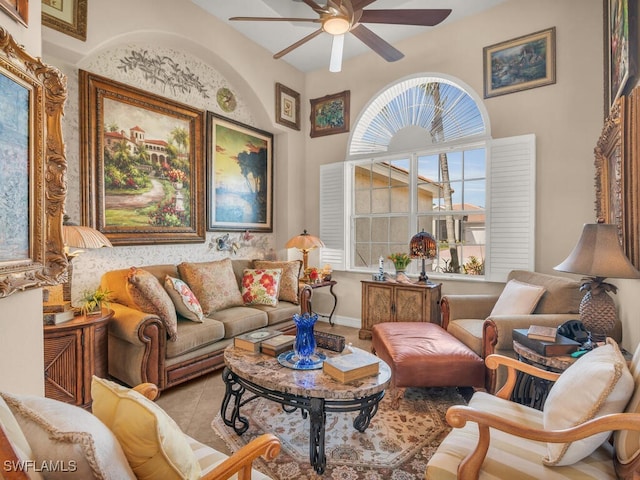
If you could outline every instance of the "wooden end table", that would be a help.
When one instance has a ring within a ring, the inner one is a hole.
[[[333,290],[333,288],[338,282],[334,280],[325,280],[320,282],[314,283],[310,283],[302,282],[300,285],[301,287],[305,286],[309,286],[312,290],[308,302],[307,307],[307,311],[311,313],[316,313],[319,317],[327,318],[331,326],[333,326],[333,316],[335,312],[337,305],[338,300],[336,295]],[[312,302],[313,294],[313,290],[325,287],[329,287],[329,292],[332,297],[334,302],[333,307],[331,311],[328,315],[318,313],[313,311]]]
[[[226,425],[233,428],[238,435],[242,435],[249,427],[249,420],[241,415],[240,408],[254,399],[261,397],[281,404],[287,413],[291,413],[299,409],[310,416],[310,462],[317,473],[322,474],[326,467],[325,444],[326,412],[359,412],[353,422],[354,428],[362,433],[367,429],[378,408],[378,404],[383,397],[391,378],[391,370],[385,362],[380,360],[379,374],[344,384],[323,373],[322,369],[314,370],[298,370],[286,367],[280,364],[277,358],[236,348],[232,344],[224,352],[225,367],[222,377],[226,385],[225,395],[221,406],[221,417]],[[335,351],[321,350],[328,357],[338,355]],[[247,391],[251,393],[248,398],[243,398]]]

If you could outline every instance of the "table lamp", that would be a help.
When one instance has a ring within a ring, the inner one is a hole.
[[[324,247],[324,243],[317,237],[310,235],[305,228],[303,233],[292,238],[286,243],[285,248],[296,248],[302,252],[303,256],[303,269],[304,275],[303,280],[308,280],[306,271],[308,262],[308,252],[316,248]]]
[[[409,249],[411,258],[415,258],[422,259],[422,270],[418,282],[421,283],[428,283],[428,278],[426,274],[425,261],[427,259],[432,259],[436,257],[437,253],[437,244],[435,239],[431,234],[424,231],[424,229],[412,237],[410,243]]]
[[[591,334],[593,341],[602,341],[613,328],[617,319],[617,313],[613,299],[607,292],[617,293],[617,286],[604,282],[605,278],[640,278],[640,272],[633,266],[624,253],[619,242],[617,227],[611,224],[598,223],[600,224],[585,224],[580,238],[576,246],[565,260],[554,268],[559,271],[585,275],[581,284],[580,291],[586,291],[579,308],[580,320]]]
[[[100,232],[90,227],[76,225],[65,222],[62,228],[62,234],[65,247],[65,251],[68,261],[68,279],[67,283],[63,284],[63,301],[71,301],[72,269],[72,260],[86,249],[92,249],[106,247],[112,247],[111,242]],[[71,252],[70,248],[76,249]]]

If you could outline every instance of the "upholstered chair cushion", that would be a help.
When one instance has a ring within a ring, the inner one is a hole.
[[[28,460],[33,461],[34,458],[32,450],[14,415],[4,399],[0,395],[0,425],[4,431],[7,438],[13,450],[16,454],[19,460],[24,462]],[[34,469],[30,469],[26,472],[30,480],[39,480],[43,478],[41,474]],[[2,466],[6,469],[5,465]]]
[[[627,404],[634,390],[633,378],[615,341],[608,339],[606,345],[597,348],[582,356],[563,373],[551,388],[543,409],[545,430],[557,430],[572,427],[583,423],[593,418],[608,414],[622,412]],[[548,453],[543,461],[548,466],[570,465],[589,455],[608,438],[611,432],[603,432],[575,442],[567,443],[549,443],[547,447]]]
[[[208,316],[212,313],[230,307],[243,305],[243,300],[233,269],[231,260],[227,258],[219,261],[192,263],[184,262],[178,265],[180,276],[189,286],[201,304],[204,314]]]
[[[178,314],[184,318],[195,322],[202,323],[204,315],[201,305],[193,292],[185,282],[180,279],[166,275],[164,282],[164,287],[172,300]]]
[[[94,376],[92,382],[93,414],[108,426],[117,438],[132,469],[139,480],[161,480],[196,479],[200,477],[201,471],[199,464],[185,436],[175,422],[155,403],[134,390]]]
[[[278,298],[279,300],[293,303],[299,305],[299,279],[302,267],[302,261],[298,260],[292,261],[278,261],[254,260],[253,267],[257,269],[272,269],[277,268],[282,269],[282,273]]]
[[[545,288],[537,285],[533,285],[514,280],[508,281],[498,299],[491,313],[491,316],[498,315],[508,315],[529,314],[533,312],[539,300],[545,292]]]
[[[282,269],[245,269],[242,284],[242,296],[245,304],[252,305],[256,304],[265,305],[276,306],[278,302],[278,294]]]
[[[132,267],[131,266],[127,280],[127,287],[129,294],[137,306],[141,311],[158,315],[164,324],[166,328],[169,339],[173,341],[177,340],[177,316],[175,307],[171,298],[157,278],[149,272],[143,269]]]
[[[117,439],[107,427],[97,418],[79,407],[52,399],[37,396],[0,393],[11,409],[32,450],[33,459],[38,466],[55,461],[60,463],[60,471],[47,471],[46,479],[105,479],[136,479],[131,469]]]
[[[535,272],[520,270],[514,270],[509,273],[508,280],[517,280],[528,284],[544,286],[546,291],[538,303],[533,313],[538,314],[568,314],[579,313],[579,307],[583,294],[580,290],[580,281],[563,277]]]

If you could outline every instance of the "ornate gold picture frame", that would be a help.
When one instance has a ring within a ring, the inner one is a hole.
[[[66,98],[66,77],[58,70],[45,64],[25,51],[6,30],[0,27],[0,162],[3,166],[0,176],[0,224],[5,225],[0,236],[0,298],[18,291],[60,283],[66,280],[67,264],[62,236],[62,226],[66,193],[66,170],[67,166],[61,129],[61,119]]]

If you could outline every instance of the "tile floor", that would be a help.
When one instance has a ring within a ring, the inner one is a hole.
[[[185,383],[163,392],[157,402],[176,422],[185,433],[203,443],[228,454],[230,453],[225,444],[212,429],[211,422],[219,411],[224,394],[224,384],[221,378],[221,370],[216,372]],[[361,340],[357,337],[359,329],[337,325],[331,326],[326,322],[319,322],[316,326],[317,330],[345,336],[346,342],[363,349],[370,350],[371,340]]]

